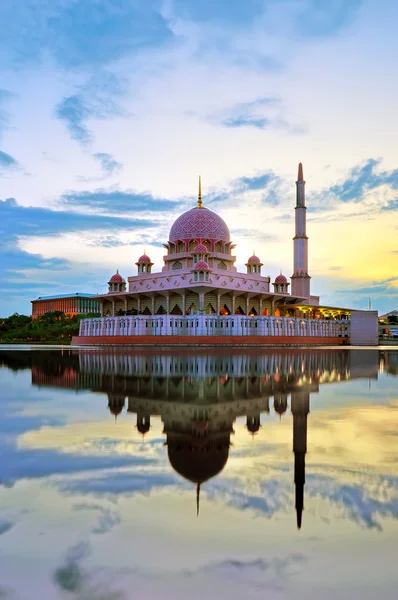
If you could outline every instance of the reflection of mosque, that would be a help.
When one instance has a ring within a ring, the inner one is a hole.
[[[280,417],[288,410],[289,399],[293,420],[294,478],[296,493],[297,524],[300,528],[304,503],[305,457],[307,446],[307,416],[309,412],[310,394],[318,392],[320,385],[358,378],[378,378],[379,354],[377,350],[361,351],[336,349],[320,350],[285,349],[274,352],[270,350],[251,352],[229,350],[227,356],[216,350],[194,355],[169,352],[161,355],[152,354],[148,351],[141,354],[97,351],[69,351],[61,358],[60,353],[31,353],[31,364],[25,364],[27,352],[21,360],[21,369],[30,366],[32,373],[32,385],[62,387],[76,390],[84,389],[107,394],[109,410],[116,418],[127,405],[127,412],[136,415],[136,427],[143,436],[150,430],[151,417],[156,416],[162,420],[170,464],[177,473],[196,485],[198,503],[200,486],[220,473],[227,463],[235,420],[245,416],[248,432],[255,436],[261,426],[261,415],[270,412],[270,404]],[[8,362],[5,352],[0,352],[0,361],[14,369],[18,368],[16,353]]]
[[[164,425],[163,432],[166,436],[166,443],[170,465],[182,477],[196,485],[197,495],[197,512],[199,512],[199,491],[202,484],[219,474],[224,468],[229,457],[230,437],[234,432],[233,426],[237,417],[246,415],[246,427],[253,436],[258,432],[261,426],[261,413],[269,413],[269,397],[244,399],[206,403],[193,399],[187,404],[177,401],[135,398],[128,396],[127,411],[136,414],[136,429],[144,436],[150,429],[151,416],[160,416]],[[295,457],[294,478],[296,497],[297,527],[301,529],[302,512],[304,504],[305,456],[307,448],[307,419],[310,398],[309,385],[302,389],[292,390],[290,395],[291,409],[293,417],[293,449]],[[117,418],[125,406],[125,395],[118,393],[108,393],[108,406],[111,413]],[[288,393],[282,390],[274,393],[273,409],[281,417],[288,409]],[[226,385],[230,379],[222,374],[219,378],[222,385]],[[246,389],[251,386],[250,377],[242,377]]]

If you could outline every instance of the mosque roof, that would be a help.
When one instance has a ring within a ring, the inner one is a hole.
[[[118,271],[113,275],[109,281],[109,283],[124,283],[125,281],[121,275],[120,275]]]
[[[209,266],[208,263],[203,260],[199,260],[194,266],[194,270],[200,270],[205,271],[209,270]]]
[[[287,283],[287,279],[281,272],[275,279],[275,283]]]
[[[203,244],[199,243],[200,244],[197,244],[192,253],[197,253],[195,254],[202,253],[208,253],[208,251],[207,247]]]
[[[246,264],[253,265],[260,265],[262,264],[260,260],[260,258],[253,254],[248,260],[248,263]]]
[[[207,240],[230,242],[230,233],[227,225],[219,215],[200,205],[184,213],[178,217],[170,229],[169,239],[172,243],[180,240],[188,241],[192,239],[201,240],[209,239]]]
[[[140,256],[137,262],[137,263],[141,263],[150,264],[151,262],[151,260],[149,256],[144,253],[142,256]]]

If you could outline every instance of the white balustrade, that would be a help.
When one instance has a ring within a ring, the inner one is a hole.
[[[251,317],[240,315],[219,316],[213,315],[194,315],[188,316],[168,315],[148,316],[139,315],[129,316],[82,319],[80,323],[79,336],[83,337],[114,336],[162,336],[166,335],[179,336],[280,336],[291,337],[295,336],[304,337],[350,337],[350,323],[348,319],[342,320],[302,319],[304,318],[259,316]]]

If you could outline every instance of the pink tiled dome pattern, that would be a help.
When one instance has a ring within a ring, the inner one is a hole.
[[[277,283],[282,284],[287,283],[287,279],[282,273],[275,278],[275,283]]]
[[[208,251],[207,247],[203,244],[198,244],[194,249],[192,253],[195,254],[207,254],[208,252]]]
[[[186,240],[188,241],[192,239],[203,240],[207,239],[215,241],[219,241],[230,242],[230,233],[228,227],[221,217],[215,213],[205,208],[196,207],[180,215],[171,227],[169,239],[172,243],[178,240]]]
[[[150,257],[145,254],[141,256],[140,256],[137,262],[140,263],[150,264],[151,262],[151,261]]]
[[[248,259],[248,264],[251,265],[260,265],[261,263],[260,259],[255,254]]]
[[[202,260],[199,260],[194,266],[194,270],[205,271],[209,270],[209,266],[208,263]]]
[[[117,272],[117,273],[113,275],[109,281],[109,283],[123,283],[124,281],[124,280],[121,275]]]

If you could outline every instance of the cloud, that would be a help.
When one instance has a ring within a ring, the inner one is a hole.
[[[229,28],[246,28],[258,25],[264,31],[271,31],[275,34],[276,26],[282,19],[288,34],[292,34],[302,37],[320,37],[329,36],[336,33],[352,21],[362,3],[362,0],[330,0],[326,2],[319,2],[319,0],[305,0],[301,2],[292,2],[288,0],[248,0],[244,3],[234,2],[227,0],[205,0],[199,3],[192,0],[173,0],[174,15],[183,19],[187,19],[204,24],[210,23]]]
[[[351,169],[347,178],[341,183],[331,186],[327,193],[334,196],[342,202],[352,202],[357,203],[362,201],[366,192],[370,191],[385,185],[389,186],[394,190],[398,190],[398,168],[390,171],[383,171],[376,173],[377,166],[378,168],[382,160],[378,160],[370,158],[360,165],[358,165]]]
[[[157,225],[153,221],[142,219],[132,219],[113,216],[103,216],[96,214],[85,214],[69,211],[59,211],[38,207],[25,207],[18,204],[15,199],[9,198],[4,201],[0,200],[0,287],[8,302],[14,302],[16,298],[11,298],[11,293],[15,293],[20,298],[21,293],[27,296],[38,295],[42,289],[49,286],[47,282],[41,283],[36,274],[33,282],[27,278],[23,271],[31,271],[62,272],[63,278],[68,271],[73,278],[72,287],[79,285],[79,274],[72,270],[72,264],[60,257],[45,258],[38,254],[32,254],[22,250],[19,245],[21,239],[33,236],[50,237],[68,233],[77,233],[85,231],[96,232],[105,232],[123,229],[140,231],[152,228]],[[84,285],[88,285],[86,276]],[[17,277],[19,281],[13,281]]]
[[[398,295],[398,286],[390,285],[394,283],[398,283],[398,278],[395,276],[379,282],[375,282],[371,285],[358,288],[348,288],[336,290],[337,293],[341,293],[370,294],[377,294]]]
[[[19,163],[15,158],[8,154],[2,151],[0,151],[0,170],[1,168],[8,169],[17,169],[21,168]]]
[[[281,100],[275,97],[260,97],[254,100],[237,104],[206,116],[205,120],[212,124],[218,124],[228,128],[252,127],[258,129],[273,128],[287,130],[292,133],[303,132],[303,127],[298,127],[288,123],[283,116],[284,109]]]
[[[232,2],[229,0],[218,0],[215,2],[212,0],[205,0],[199,3],[191,0],[173,0],[172,6],[174,15],[180,18],[192,20],[198,22],[208,23],[209,21],[218,22],[224,26],[234,24],[241,25],[245,25],[253,23],[254,19],[262,14],[265,9],[265,4],[264,0],[247,0],[244,4],[237,2]]]
[[[93,136],[86,124],[88,119],[104,119],[118,115],[122,115],[123,111],[119,103],[119,99],[124,96],[127,90],[127,86],[126,81],[108,71],[103,70],[90,78],[88,82],[80,87],[76,93],[63,98],[56,106],[56,115],[60,120],[64,121],[72,138],[85,146],[90,144]]]
[[[6,533],[13,527],[14,523],[13,523],[9,521],[4,521],[0,520],[0,536]]]
[[[3,108],[3,104],[5,104],[8,100],[14,96],[14,94],[13,94],[7,90],[3,89],[0,88],[0,135],[7,126],[9,121],[9,115],[7,111]]]
[[[302,37],[323,37],[333,35],[351,23],[356,15],[358,10],[363,3],[363,0],[329,0],[325,3],[318,0],[310,0],[310,1],[297,3],[296,7],[289,5],[293,9],[294,21],[296,33]]]
[[[14,0],[2,0],[0,7],[0,22],[4,24],[0,42],[0,62],[9,67],[11,61],[20,65],[43,61],[48,55],[61,66],[67,69],[85,68],[90,69],[101,67],[132,53],[137,53],[147,48],[160,47],[173,39],[168,23],[160,12],[161,2],[140,2],[129,0],[119,0],[116,4],[107,0],[87,0],[83,3],[75,0],[54,0],[41,2],[38,10],[37,0],[26,0],[16,6]]]
[[[122,163],[119,162],[113,158],[110,154],[104,153],[97,153],[93,156],[100,162],[102,170],[104,171],[106,175],[113,175],[117,172],[121,170],[123,167]]]
[[[176,201],[155,198],[149,194],[130,191],[108,190],[101,188],[92,192],[72,192],[65,194],[61,197],[61,201],[65,206],[95,209],[96,212],[101,211],[112,213],[140,213],[154,212],[159,213],[173,211],[177,209],[181,211],[181,203]]]
[[[246,198],[251,201],[255,200],[261,205],[275,206],[279,205],[285,184],[273,171],[264,171],[252,176],[244,176],[233,180],[227,190],[217,190],[208,195],[207,205],[221,205],[226,201],[233,205],[235,201],[242,202],[242,198]]]

